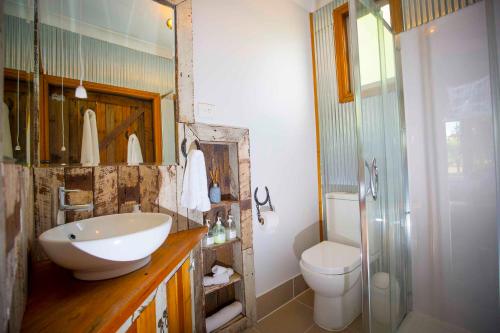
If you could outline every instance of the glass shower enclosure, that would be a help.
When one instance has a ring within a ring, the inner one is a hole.
[[[397,41],[391,29],[388,8],[378,8],[373,0],[356,0],[350,2],[349,12],[351,33],[350,48],[353,71],[358,143],[358,173],[361,225],[363,284],[363,325],[366,332],[394,332],[402,321],[408,309],[411,279],[408,273],[410,268],[408,238],[409,227],[408,192],[403,101],[402,94],[401,69],[397,47]]]

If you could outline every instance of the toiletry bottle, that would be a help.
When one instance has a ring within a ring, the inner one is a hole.
[[[228,226],[226,229],[226,238],[227,240],[231,240],[236,238],[236,230],[233,219],[232,215],[228,215],[228,221],[227,219]]]
[[[226,240],[225,229],[223,225],[220,217],[218,217],[218,219],[214,228],[215,238],[215,243],[217,244],[221,244],[225,242]]]
[[[213,228],[210,227],[210,220],[208,219],[206,219],[206,223],[208,228],[208,232],[205,236],[205,243],[204,241],[205,246],[209,246],[214,244],[214,232]]]

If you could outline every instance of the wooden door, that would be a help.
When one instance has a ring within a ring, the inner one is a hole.
[[[153,101],[99,92],[87,91],[88,99],[74,98],[74,88],[64,88],[64,97],[61,96],[62,90],[60,86],[48,85],[49,150],[51,163],[80,163],[83,120],[84,112],[89,108],[96,113],[100,152],[100,164],[126,163],[127,157],[128,134],[136,134],[139,139],[144,162],[149,163],[155,163],[153,123]],[[63,132],[66,151],[61,150],[63,143]]]
[[[192,332],[192,299],[191,290],[190,267],[190,259],[188,258],[176,273],[167,283],[167,300],[168,322],[168,329],[169,333],[179,333]]]
[[[156,333],[156,315],[155,300],[153,299],[146,307],[141,313],[138,318],[134,321],[127,331],[127,333]]]

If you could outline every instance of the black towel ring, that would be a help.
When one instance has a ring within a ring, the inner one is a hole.
[[[264,202],[260,202],[257,195],[258,191],[258,187],[255,188],[254,195],[254,199],[256,203],[257,212],[258,218],[259,223],[263,225],[264,224],[264,220],[261,215],[260,211],[260,207],[269,204],[270,211],[274,211],[274,208],[271,202],[270,194],[267,186],[265,186],[266,194],[266,198]]]

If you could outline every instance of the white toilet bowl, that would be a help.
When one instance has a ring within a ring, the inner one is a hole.
[[[329,241],[324,241],[303,252],[300,263],[302,274],[306,282],[314,292],[314,320],[316,324],[326,330],[335,331],[343,330],[361,314],[361,270],[360,249],[355,247]]]

